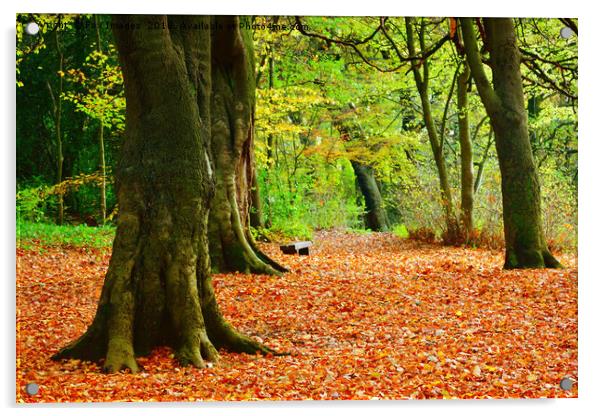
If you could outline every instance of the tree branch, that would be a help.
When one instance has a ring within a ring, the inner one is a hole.
[[[474,80],[484,105],[487,109],[489,114],[497,111],[501,105],[499,99],[489,81],[484,70],[483,63],[481,59],[473,27],[471,18],[462,18],[460,19],[466,55]]]
[[[429,57],[439,50],[450,38],[449,33],[443,37],[426,52],[417,57],[405,57],[397,50],[397,46],[392,38],[385,31],[383,34],[391,44],[393,49],[396,50],[400,64],[391,68],[383,68],[371,62],[370,59],[363,55],[358,46],[366,43],[375,37],[378,32],[383,31],[384,27],[384,23],[382,19],[378,28],[369,36],[362,40],[351,41],[332,38],[316,33],[312,33],[305,30],[302,22],[299,16],[295,16],[298,31],[305,36],[317,38],[329,43],[333,43],[351,48],[362,60],[365,63],[371,67],[376,69],[381,72],[394,72],[403,67],[406,63],[417,59],[422,61]]]

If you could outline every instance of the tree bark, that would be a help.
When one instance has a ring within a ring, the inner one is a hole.
[[[386,231],[389,225],[387,215],[383,205],[381,193],[375,176],[373,167],[359,161],[350,159],[350,162],[354,171],[357,186],[363,198],[366,209],[364,218],[367,228],[373,231]],[[338,131],[344,141],[360,141],[365,142],[365,145],[369,150],[370,146],[366,139],[366,136],[360,124],[353,122],[344,123],[340,120],[335,120],[333,124]],[[357,204],[361,204],[360,200]]]
[[[239,333],[227,323],[219,311],[211,283],[207,229],[209,205],[214,191],[214,174],[210,159],[210,95],[211,91],[210,30],[178,30],[181,24],[191,27],[209,27],[209,16],[134,16],[120,15],[114,17],[116,42],[123,70],[126,100],[126,132],[116,176],[116,189],[120,209],[112,255],[94,320],[83,336],[55,354],[54,359],[70,357],[94,361],[104,359],[104,370],[114,372],[126,368],[137,372],[136,355],[147,355],[157,344],[174,347],[179,362],[200,367],[205,365],[204,360],[218,360],[217,349],[221,347],[240,352],[270,352],[268,348]]]
[[[104,117],[101,117],[99,121],[100,122],[98,135],[99,145],[99,165],[101,172],[100,197],[100,207],[102,224],[105,225],[107,213],[106,200],[106,163],[105,159],[104,136]],[[94,20],[96,29],[97,51],[102,53],[102,49],[100,33],[100,26],[98,20],[98,16],[94,14]]]
[[[459,74],[457,80],[458,123],[461,154],[461,219],[462,231],[465,241],[469,242],[473,232],[473,207],[474,203],[473,188],[473,160],[472,145],[470,136],[469,125],[468,92],[468,84],[470,71],[467,63],[462,63],[462,70]]]
[[[103,225],[105,224],[107,215],[106,196],[106,166],[104,146],[104,123],[103,119],[100,119],[100,123],[98,136],[99,142],[99,161],[101,173],[100,196],[100,200],[101,220]]]
[[[210,215],[210,252],[213,267],[221,271],[236,271],[266,274],[279,274],[287,270],[270,259],[258,249],[249,230],[252,182],[254,166],[253,159],[253,145],[254,141],[253,122],[255,99],[255,84],[252,36],[249,30],[239,29],[239,24],[246,22],[248,18],[235,16],[220,16],[215,18],[221,27],[229,29],[217,30],[213,37],[212,52],[212,81],[213,85],[212,104],[212,151],[215,164],[216,190]]]
[[[367,227],[373,231],[386,231],[388,228],[388,222],[386,213],[384,209],[381,195],[374,173],[374,169],[357,161],[352,160],[351,162],[361,193],[362,193],[366,208],[365,218]]]
[[[254,168],[252,172],[250,191],[251,198],[250,217],[250,227],[261,228],[263,227],[261,195],[260,195],[258,182],[257,179],[257,170]],[[251,163],[255,168],[255,162],[251,159]]]
[[[471,19],[462,18],[461,25],[468,60],[480,96],[490,118],[495,135],[495,141],[501,173],[504,227],[506,250],[504,269],[527,268],[562,267],[549,251],[544,237],[541,216],[541,207],[540,186],[528,134],[527,120],[520,68],[520,56],[517,46],[513,21],[509,18],[485,18],[485,44],[491,55],[491,66],[493,77],[493,88],[486,76],[480,56]]]
[[[275,165],[274,154],[274,137],[272,133],[269,133],[267,138],[266,149],[266,184],[268,189],[271,189],[273,170]],[[268,90],[272,90],[274,86],[274,60],[272,56],[269,56],[268,61]],[[269,199],[266,205],[267,209],[267,218],[265,224],[266,228],[270,228],[273,222],[272,217],[272,208],[271,203]],[[271,50],[269,54],[273,53]]]
[[[490,128],[486,145],[482,155],[481,161],[478,164],[478,168],[477,173],[474,184],[474,194],[476,194],[480,188],[485,167],[489,154],[490,147],[493,142],[493,130]],[[473,142],[475,137],[477,137],[473,135]]]
[[[59,31],[58,26],[54,31],[55,48],[58,58],[58,88],[55,94],[49,81],[47,81],[47,85],[53,106],[53,115],[55,131],[56,161],[56,184],[61,184],[63,176],[63,166],[64,160],[63,153],[62,130],[61,126],[62,116],[62,100],[61,96],[63,91],[63,86],[64,54],[59,39]],[[62,226],[64,219],[64,195],[60,191],[57,196],[58,200],[57,224]],[[60,17],[57,24],[60,25]]]
[[[459,234],[459,227],[453,204],[453,200],[451,192],[443,150],[443,135],[439,136],[437,132],[431,109],[431,104],[429,98],[429,70],[428,59],[420,60],[417,58],[412,61],[412,70],[416,86],[420,96],[423,113],[423,118],[437,169],[439,181],[441,200],[445,214],[446,230],[443,238],[444,242],[453,244],[457,242]],[[411,57],[417,57],[417,55],[414,38],[414,30],[412,26],[412,18],[406,16],[405,21],[408,51]],[[422,24],[419,34],[419,41],[422,51],[426,50],[424,36],[425,28]],[[442,125],[442,133],[445,129],[445,116]],[[420,70],[420,65],[422,68],[422,74]]]

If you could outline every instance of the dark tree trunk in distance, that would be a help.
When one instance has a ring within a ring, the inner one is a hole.
[[[144,30],[148,26],[187,25],[209,25],[208,16],[134,16],[120,15],[113,18],[116,25],[140,24],[141,30],[115,29],[116,42],[123,70],[126,100],[126,135],[116,176],[118,201],[120,209],[112,255],[94,320],[82,336],[56,354],[54,358],[76,358],[95,361],[105,358],[104,369],[110,373],[126,368],[134,372],[138,369],[134,356],[148,354],[155,345],[173,346],[180,363],[204,367],[204,360],[215,361],[218,357],[217,349],[221,347],[240,352],[269,352],[267,348],[240,334],[225,321],[218,308],[211,283],[207,233],[208,208],[213,194],[213,171],[210,161],[210,31]]]
[[[541,214],[540,186],[528,134],[527,121],[520,68],[520,58],[513,21],[509,18],[484,18],[486,47],[490,51],[493,82],[493,88],[485,74],[475,37],[472,19],[462,18],[461,25],[468,61],[481,98],[488,114],[495,134],[495,141],[502,178],[503,214],[506,247],[505,268],[528,268],[561,267],[559,263],[549,251],[543,233]]]
[[[389,225],[387,215],[383,205],[381,193],[372,167],[357,160],[350,160],[356,179],[357,184],[363,198],[366,209],[365,218],[366,226],[373,231],[386,231]],[[360,125],[352,122],[344,124],[341,120],[335,120],[333,124],[340,134],[343,141],[364,141],[366,146],[370,146],[365,135]]]
[[[381,194],[375,177],[373,168],[353,160],[351,162],[361,192],[363,197],[366,208],[365,218],[367,227],[373,231],[386,231],[388,228],[388,222],[386,212],[384,209]]]

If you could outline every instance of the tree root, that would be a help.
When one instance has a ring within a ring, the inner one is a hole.
[[[128,368],[132,373],[138,373],[139,368],[136,362],[131,341],[118,338],[113,338],[109,342],[106,359],[102,369],[107,373],[115,373]]]

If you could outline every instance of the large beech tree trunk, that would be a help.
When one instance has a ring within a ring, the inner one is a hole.
[[[540,186],[528,134],[527,121],[520,69],[520,55],[518,50],[513,22],[511,18],[484,18],[486,48],[490,51],[493,86],[489,83],[482,64],[474,32],[472,19],[462,18],[461,23],[467,58],[481,98],[491,121],[494,133],[502,180],[504,230],[506,246],[505,268],[529,268],[560,267],[560,264],[549,251],[544,237],[541,217]]]
[[[114,16],[116,42],[123,69],[126,99],[126,135],[116,176],[118,201],[120,209],[112,255],[94,320],[82,336],[56,354],[55,359],[70,357],[96,361],[105,358],[104,369],[111,372],[127,368],[134,372],[138,369],[134,356],[148,354],[156,345],[170,345],[181,363],[203,367],[205,360],[215,361],[218,357],[217,349],[221,347],[240,352],[269,352],[268,348],[239,333],[225,321],[217,305],[211,281],[207,233],[208,208],[214,191],[213,170],[210,160],[210,133],[211,51],[209,30],[177,30],[180,24],[209,27],[209,18],[202,16]],[[125,25],[141,25],[134,30]]]
[[[213,84],[212,105],[212,148],[215,165],[216,191],[210,215],[210,252],[213,267],[221,271],[236,271],[271,274],[278,274],[286,270],[261,252],[256,245],[250,233],[249,222],[254,178],[253,137],[253,123],[255,100],[255,80],[252,37],[250,31],[243,28],[239,30],[240,24],[250,23],[248,17],[228,16],[215,17],[217,23],[225,28],[236,27],[214,32],[212,48],[212,80]]]
[[[374,169],[357,161],[352,160],[351,162],[361,193],[362,193],[366,208],[365,218],[367,227],[373,231],[386,231],[388,228],[388,222],[386,212],[384,209],[381,195],[374,173]]]

